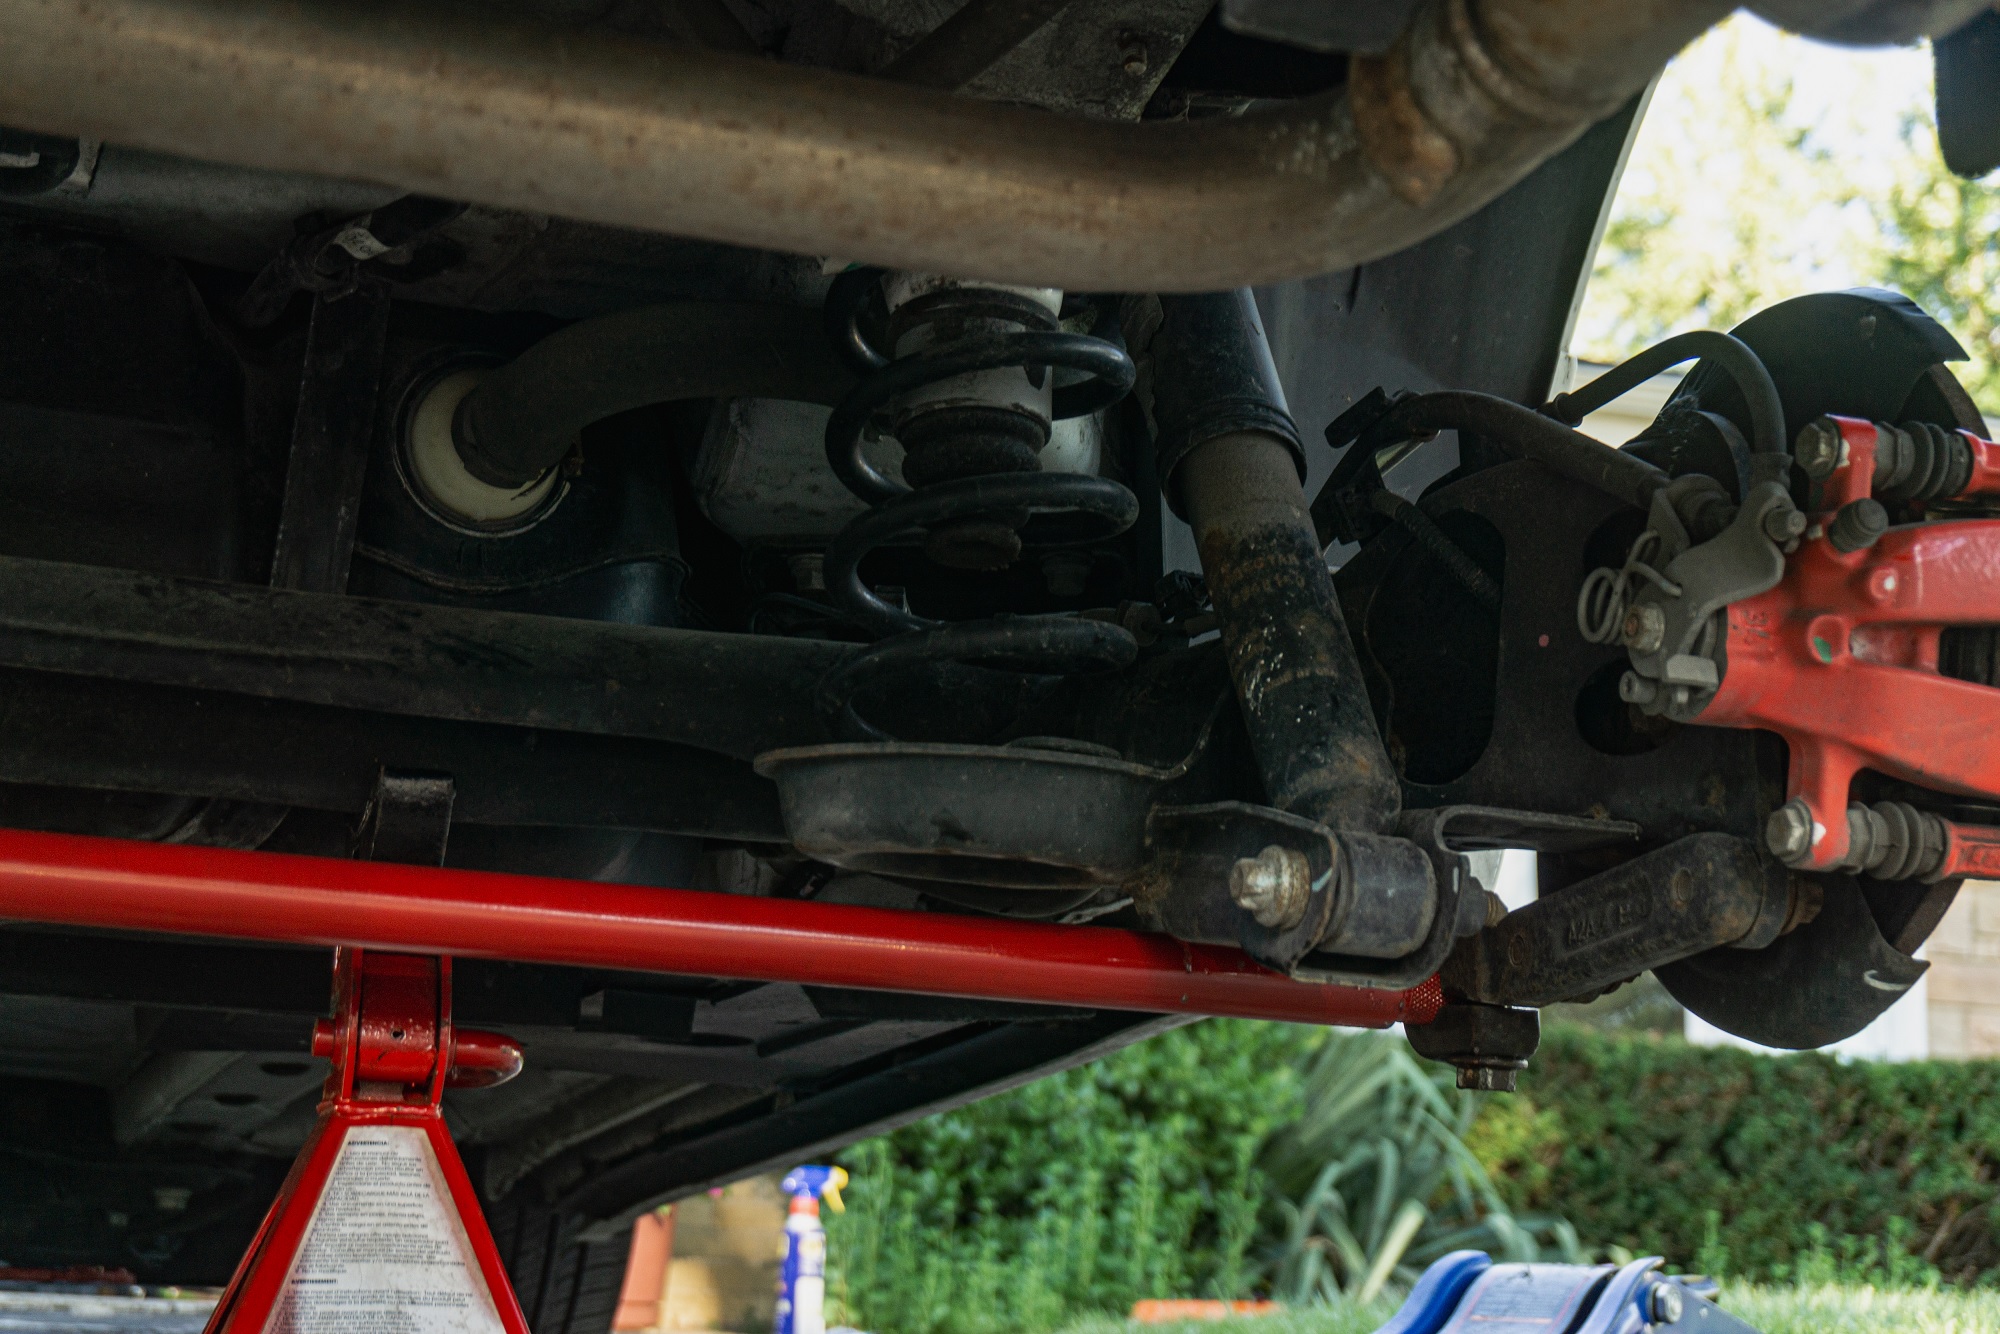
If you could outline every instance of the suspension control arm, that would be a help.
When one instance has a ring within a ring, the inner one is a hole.
[[[1532,1007],[1590,996],[1653,968],[1718,947],[1761,948],[1810,911],[1810,889],[1802,885],[1795,891],[1786,872],[1748,841],[1717,832],[1687,837],[1535,901],[1460,944],[1439,975],[1448,995],[1486,1004]]]

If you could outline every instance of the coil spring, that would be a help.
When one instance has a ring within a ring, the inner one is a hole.
[[[963,662],[1021,672],[1057,674],[1122,667],[1136,657],[1136,641],[1121,626],[1051,616],[1009,617],[951,625],[917,616],[880,598],[860,577],[860,563],[875,548],[923,535],[933,561],[970,569],[1004,567],[1024,547],[1077,546],[1115,536],[1136,522],[1139,501],[1127,487],[1106,478],[1041,472],[1038,453],[1047,435],[1040,419],[1005,405],[962,405],[927,411],[903,443],[905,486],[882,474],[863,455],[863,435],[871,420],[899,399],[952,378],[980,371],[1021,368],[1034,380],[1060,369],[1083,374],[1083,381],[1052,389],[1053,420],[1085,416],[1117,402],[1130,390],[1137,373],[1116,332],[1116,312],[1103,311],[1092,334],[1065,332],[1045,308],[1012,292],[953,288],[905,304],[919,316],[950,315],[973,331],[893,359],[872,342],[861,326],[864,305],[881,290],[882,270],[858,269],[839,275],[825,305],[830,334],[862,379],[830,416],[825,438],[828,463],[844,485],[872,507],[843,528],[827,548],[824,573],[829,596],[863,628],[887,639],[830,673],[818,690],[821,713],[836,732],[851,739],[890,740],[852,708],[855,694],[894,672],[938,662]]]

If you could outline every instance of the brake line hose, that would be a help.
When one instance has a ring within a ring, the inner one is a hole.
[[[1701,330],[1676,335],[1648,348],[1576,390],[1556,396],[1544,410],[1547,415],[1572,426],[1649,379],[1695,357],[1713,362],[1729,375],[1745,398],[1750,418],[1751,447],[1754,453],[1783,456],[1789,464],[1783,408],[1776,385],[1760,358],[1749,346],[1729,333]]]

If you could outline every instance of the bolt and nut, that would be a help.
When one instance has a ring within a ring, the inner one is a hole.
[[[1844,445],[1837,426],[1832,420],[1823,417],[1807,424],[1796,438],[1793,450],[1794,457],[1800,467],[1811,479],[1823,481],[1839,468]]]
[[[1664,1280],[1653,1287],[1650,1296],[1650,1318],[1653,1323],[1670,1325],[1680,1321],[1685,1312],[1684,1294],[1678,1284]]]
[[[1763,530],[1773,542],[1782,545],[1800,537],[1805,532],[1808,522],[1806,515],[1788,503],[1775,506],[1765,514],[1762,523]]]
[[[1311,890],[1311,866],[1305,854],[1277,845],[1267,845],[1256,857],[1239,859],[1230,872],[1229,889],[1232,900],[1264,926],[1277,929],[1291,929],[1304,919]]]
[[[1663,645],[1666,629],[1666,618],[1663,608],[1655,602],[1635,604],[1628,610],[1621,627],[1622,642],[1631,652],[1644,654],[1657,651]]]
[[[1128,76],[1136,78],[1145,75],[1150,67],[1150,54],[1144,37],[1135,33],[1125,32],[1119,34],[1118,40],[1120,68]]]
[[[1814,824],[1811,810],[1803,798],[1793,798],[1772,813],[1767,822],[1765,832],[1766,843],[1772,854],[1788,864],[1796,864],[1808,858],[1812,847]]]
[[[824,557],[820,552],[795,554],[788,559],[788,567],[797,589],[804,593],[825,591],[824,568]]]
[[[1654,703],[1659,698],[1660,688],[1657,682],[1628,670],[1621,678],[1619,684],[1619,695],[1624,702],[1643,706]]]

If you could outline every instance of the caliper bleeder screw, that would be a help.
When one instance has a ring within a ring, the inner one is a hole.
[[[1303,920],[1311,890],[1311,868],[1307,857],[1298,851],[1273,844],[1267,846],[1255,857],[1241,858],[1231,867],[1229,889],[1232,900],[1264,926],[1277,929],[1290,929]]]
[[[1794,458],[1803,471],[1815,481],[1825,481],[1839,466],[1843,442],[1837,426],[1831,419],[1823,417],[1807,423],[1796,438],[1793,450]]]
[[[1812,847],[1814,822],[1811,811],[1803,798],[1793,798],[1773,812],[1767,821],[1765,832],[1766,843],[1771,853],[1787,864],[1796,864],[1806,859]]]
[[[1657,603],[1639,603],[1628,610],[1622,624],[1622,640],[1630,652],[1645,654],[1658,650],[1665,640],[1666,618],[1663,610]]]
[[[1870,497],[1864,497],[1842,506],[1826,529],[1828,541],[1838,552],[1851,553],[1873,545],[1889,528],[1889,517],[1884,505]]]
[[[1680,1321],[1685,1311],[1684,1295],[1680,1286],[1670,1281],[1663,1281],[1653,1287],[1650,1294],[1650,1318],[1653,1323],[1670,1325]]]

